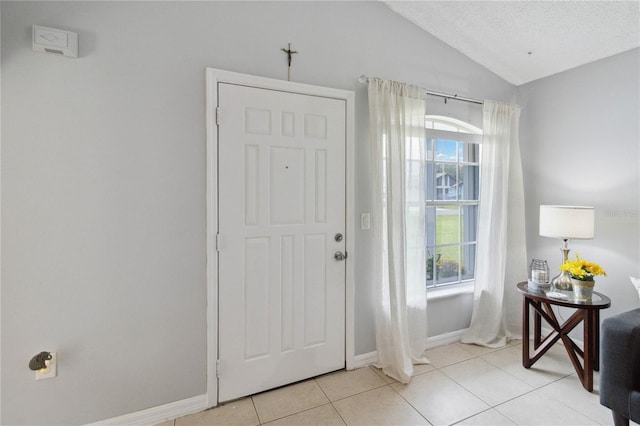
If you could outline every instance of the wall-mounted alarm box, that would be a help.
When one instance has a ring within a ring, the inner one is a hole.
[[[63,30],[56,29],[33,25],[33,42],[32,47],[33,51],[49,53],[76,58],[78,57],[78,37],[76,33]]]

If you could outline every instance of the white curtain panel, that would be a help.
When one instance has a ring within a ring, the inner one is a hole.
[[[527,276],[523,185],[518,135],[520,106],[485,100],[483,108],[483,135],[480,171],[480,204],[477,241],[478,252],[476,267],[473,312],[470,327],[463,335],[461,341],[489,347],[505,346],[508,338],[521,336],[521,301],[516,289],[516,283]]]
[[[376,294],[376,343],[379,367],[389,376],[403,383],[408,383],[413,372],[413,364],[429,362],[423,355],[426,342],[425,185],[425,89],[396,82],[370,78],[368,88],[373,184],[372,238],[374,245],[374,275]]]

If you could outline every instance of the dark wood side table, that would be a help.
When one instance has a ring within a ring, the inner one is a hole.
[[[599,371],[599,344],[600,310],[610,307],[611,301],[607,296],[597,292],[593,292],[592,301],[574,301],[572,292],[554,291],[566,295],[568,298],[556,298],[548,297],[546,293],[553,291],[538,288],[530,288],[527,282],[521,282],[516,285],[523,298],[523,366],[528,369],[549,350],[551,346],[561,339],[572,363],[585,389],[591,392],[593,388],[593,371]],[[552,305],[577,309],[563,324],[559,323],[555,314],[552,309]],[[584,345],[582,350],[568,335],[582,321],[584,331],[583,336]],[[534,308],[534,316],[533,350],[531,353],[529,339],[524,337],[530,336],[530,307]],[[543,340],[541,337],[541,317],[554,329]]]

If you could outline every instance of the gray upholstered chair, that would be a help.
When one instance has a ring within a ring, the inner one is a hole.
[[[640,308],[605,319],[602,324],[601,335],[600,392],[600,400],[601,404],[611,409],[615,426],[628,425],[630,420],[640,424]]]

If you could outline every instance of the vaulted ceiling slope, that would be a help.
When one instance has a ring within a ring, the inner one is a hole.
[[[632,49],[640,45],[640,1],[604,1],[383,1],[388,7],[514,85],[519,85]]]

